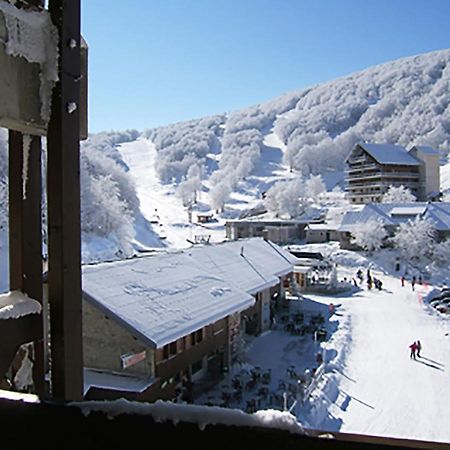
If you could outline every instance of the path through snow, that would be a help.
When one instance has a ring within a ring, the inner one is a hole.
[[[375,273],[383,282],[383,291],[364,289],[354,296],[340,299],[342,305],[336,318],[340,322],[345,315],[351,317],[351,326],[336,334],[337,338],[329,344],[329,348],[344,356],[338,360],[333,376],[329,373],[326,380],[335,387],[328,386],[325,391],[331,398],[327,416],[316,423],[311,423],[314,427],[373,435],[450,442],[450,404],[449,400],[450,390],[450,338],[448,334],[449,322],[422,302],[428,288],[420,285],[413,292],[410,283],[402,287],[398,278]],[[410,359],[408,346],[419,338],[423,346],[422,357],[415,361]],[[324,401],[317,396],[316,401]],[[325,298],[314,298],[321,301]]]

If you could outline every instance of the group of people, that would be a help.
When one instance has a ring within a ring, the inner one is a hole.
[[[420,357],[420,353],[422,349],[422,346],[420,340],[418,340],[414,342],[409,346],[410,350],[410,358],[415,359],[416,359],[416,355],[418,357]]]
[[[420,275],[417,279],[415,275],[411,278],[411,286],[413,291],[415,291],[415,286],[417,282],[420,285],[424,284],[423,283],[422,277]],[[401,278],[401,282],[402,288],[405,284],[405,278],[403,275]]]
[[[381,291],[382,289],[382,285],[383,285],[382,281],[374,277],[371,273],[369,268],[366,275],[367,277],[367,286],[370,291],[373,287]],[[358,269],[357,273],[356,271],[356,276],[359,280],[360,284],[363,283],[364,278],[361,269]]]

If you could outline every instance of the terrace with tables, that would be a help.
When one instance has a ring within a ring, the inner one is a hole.
[[[333,323],[329,321],[330,311],[327,305],[318,303],[306,298],[289,301],[287,307],[276,314],[274,323],[270,331],[256,337],[245,336],[246,343],[239,362],[233,365],[221,379],[210,380],[209,384],[196,387],[194,395],[194,403],[242,410],[246,412],[254,412],[261,409],[270,409],[287,410],[292,409],[294,404],[306,401],[312,383],[316,383],[315,374],[323,371],[326,358],[326,341],[333,331]]]

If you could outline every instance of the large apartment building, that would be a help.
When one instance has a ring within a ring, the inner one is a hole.
[[[359,143],[355,146],[345,161],[346,165],[346,195],[350,202],[356,204],[362,204],[381,201],[384,194],[390,186],[403,186],[409,189],[416,197],[420,201],[435,200],[439,195],[440,189],[439,166],[439,152],[429,147],[423,146],[414,146],[409,151],[400,145],[385,144]]]

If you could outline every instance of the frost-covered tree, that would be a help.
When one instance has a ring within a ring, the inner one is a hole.
[[[368,221],[359,225],[358,228],[352,231],[352,235],[351,242],[366,251],[370,253],[378,250],[382,247],[385,240],[388,234],[382,222],[376,219],[372,219]]]
[[[265,204],[266,208],[278,216],[287,215],[292,218],[299,216],[304,213],[307,209],[309,202],[305,194],[305,184],[302,178],[296,178],[296,179],[284,181],[279,181],[272,186],[266,193]]]
[[[186,179],[179,184],[177,190],[177,194],[182,200],[183,206],[187,206],[193,203],[197,203],[197,192],[201,189],[202,185],[201,177],[202,171],[200,165],[193,165],[188,171]]]
[[[402,185],[397,187],[390,185],[386,193],[384,194],[382,199],[383,203],[407,203],[414,202],[418,199],[411,193],[410,189]]]
[[[448,266],[448,262],[450,261],[450,240],[446,240],[442,242],[440,242],[435,244],[433,254],[433,260],[439,265],[444,266]]]
[[[229,198],[232,191],[232,185],[228,179],[222,179],[211,189],[210,194],[211,206],[217,211],[223,211],[225,204]]]
[[[178,183],[185,179],[190,167],[195,164],[205,166],[206,164],[206,158],[209,153],[216,153],[220,145],[219,139],[223,132],[221,126],[224,121],[224,116],[212,116],[206,118],[179,123],[146,131],[144,135],[154,143],[157,151],[157,157],[155,163],[155,170],[162,183]]]
[[[132,252],[132,242],[135,235],[133,214],[127,203],[121,198],[118,182],[114,181],[111,175],[103,175],[89,176],[87,171],[81,171],[81,214],[82,230],[84,234],[93,235],[104,238],[109,238],[117,242],[119,251],[126,256],[131,256]]]
[[[431,257],[433,253],[435,245],[435,232],[433,224],[430,220],[417,216],[414,220],[410,220],[404,223],[400,224],[398,229],[392,239],[394,246],[399,249],[402,255],[405,260],[414,260],[418,261],[425,257]]]
[[[306,196],[313,200],[313,201],[317,201],[320,194],[326,192],[326,187],[324,183],[321,175],[310,175],[310,177],[306,180],[305,184]]]

